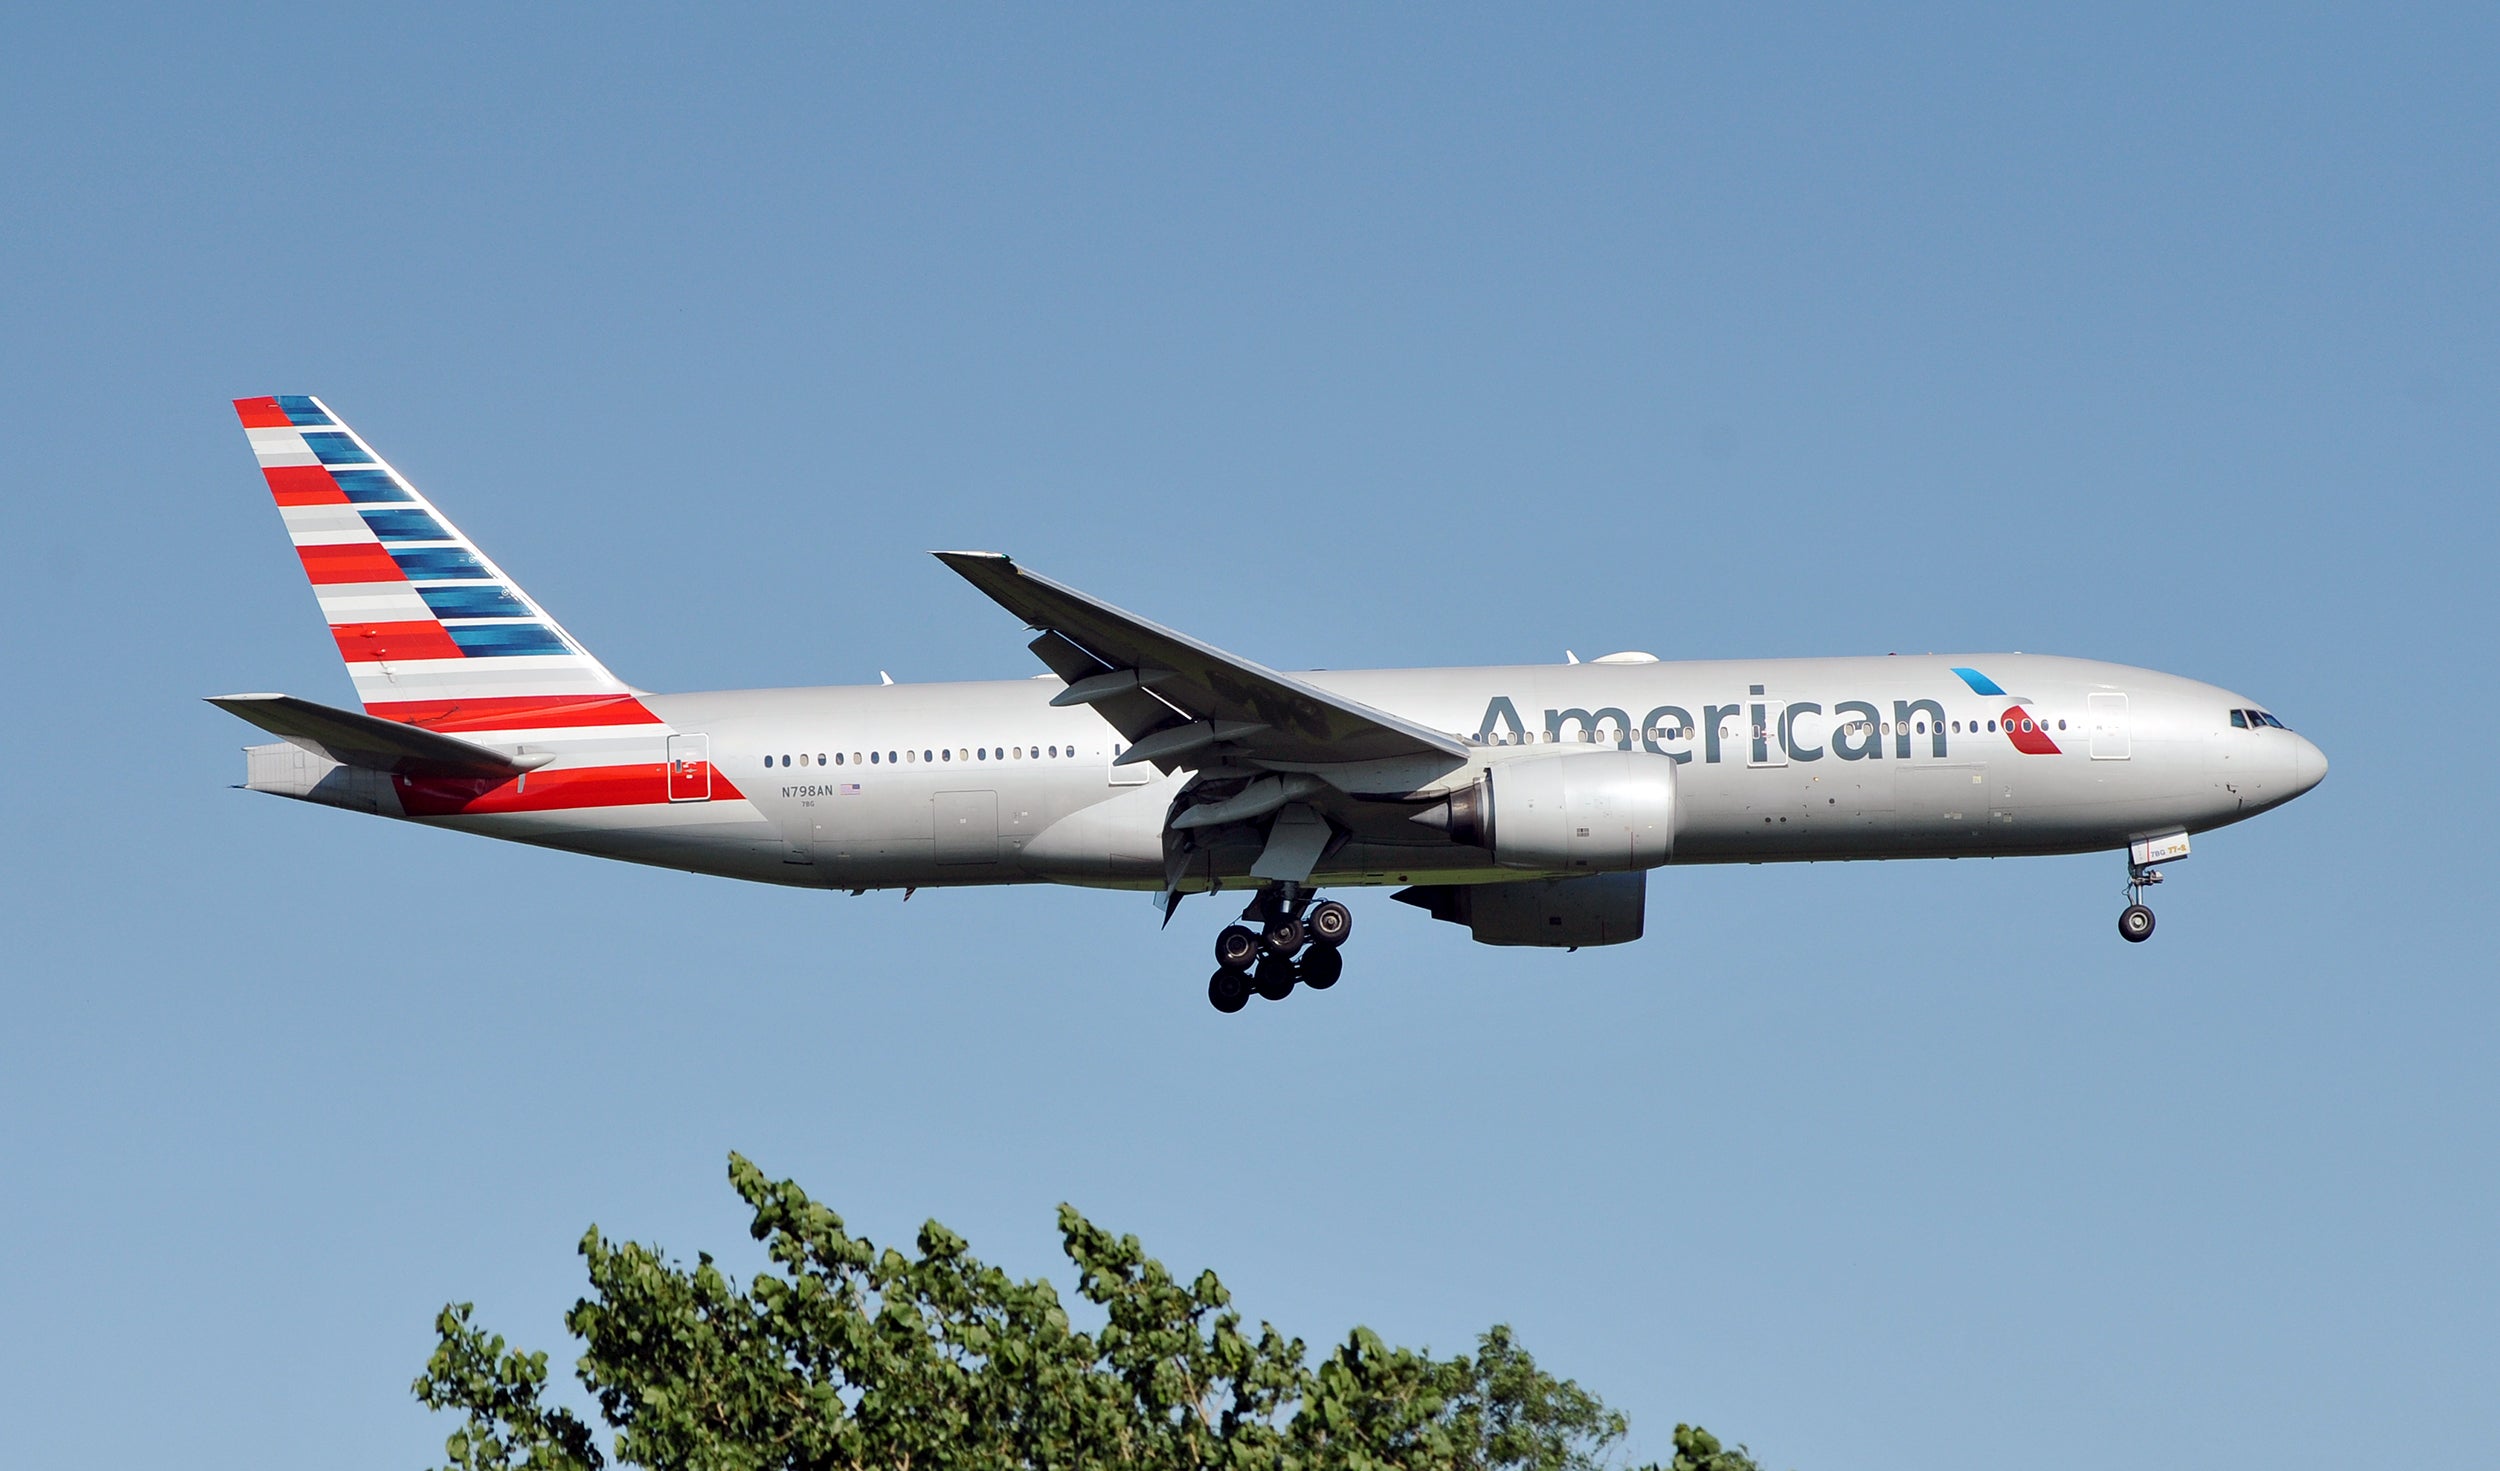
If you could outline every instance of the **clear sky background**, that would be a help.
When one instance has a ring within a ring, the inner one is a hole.
[[[2500,433],[2500,14],[2489,8],[1935,10],[967,9],[902,12],[67,7],[15,13],[0,51],[0,675],[13,757],[0,799],[0,1458],[27,1466],[417,1467],[448,1431],[406,1394],[447,1298],[562,1361],[584,1226],[750,1263],[722,1159],[737,1147],[893,1241],[935,1215],[1017,1271],[1059,1270],[1051,1208],[1065,1198],[1319,1345],[1356,1323],[1448,1350],[1495,1321],[1633,1415],[1639,1453],[1695,1417],[1786,1468],[2466,1465],[2500,1438],[2492,604]],[[1500,951],[1365,892],[1343,986],[1222,1018],[1202,998],[1217,907],[1047,889],[852,898],[643,871],[236,793],[248,730],[197,697],[260,688],[344,703],[348,687],[226,401],[275,391],[322,394],[623,676],[654,689],[1027,675],[1022,632],[924,551],[982,546],[1281,667],[1537,661],[1636,647],[1672,657],[2029,649],[2157,666],[2264,700],[2332,756],[2325,786],[2173,867],[2151,944],[2119,941],[2120,858],[1707,869],[1656,875],[1643,943],[1573,955]]]

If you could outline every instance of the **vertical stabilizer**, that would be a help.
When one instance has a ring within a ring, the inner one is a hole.
[[[366,712],[382,718],[446,732],[657,724],[633,693],[319,400],[310,396],[283,395],[235,400],[238,414]]]

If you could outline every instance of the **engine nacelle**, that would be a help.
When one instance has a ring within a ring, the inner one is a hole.
[[[1643,870],[1665,864],[1673,854],[1676,762],[1669,756],[1642,751],[1609,749],[1539,753],[1491,765],[1475,783],[1416,820],[1445,829],[1455,841],[1489,850],[1498,866],[1530,870],[1599,873]]]
[[[1437,919],[1467,925],[1477,943],[1509,946],[1581,947],[1624,943],[1641,938],[1644,925],[1646,873],[1632,872],[1471,885],[1421,886],[1398,891],[1394,898],[1424,908]]]

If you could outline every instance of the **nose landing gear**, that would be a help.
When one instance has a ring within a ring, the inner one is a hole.
[[[1215,945],[1218,968],[1209,979],[1209,1003],[1226,1014],[1242,1011],[1253,993],[1272,1001],[1282,1001],[1298,986],[1321,991],[1336,985],[1344,965],[1339,948],[1351,934],[1352,915],[1345,905],[1329,899],[1311,905],[1299,884],[1280,884],[1262,890],[1243,911],[1242,922],[1224,928]]]
[[[2129,866],[2129,880],[2126,890],[2128,903],[2118,919],[2119,934],[2129,943],[2142,943],[2153,934],[2156,922],[2153,911],[2141,902],[2141,890],[2163,882],[2163,876],[2159,869],[2131,862]]]

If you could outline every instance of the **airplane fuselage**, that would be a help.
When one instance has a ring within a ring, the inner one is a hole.
[[[2256,703],[2210,685],[2138,668],[2053,656],[1993,654],[1310,672],[1299,677],[1325,690],[1462,737],[1485,767],[1575,744],[1647,751],[1676,762],[1672,864],[2051,854],[2122,848],[2148,833],[2208,831],[2278,805],[2314,785],[2325,764],[2309,741],[2285,729],[2232,722]],[[1088,706],[1052,707],[1062,682],[1049,676],[1008,681],[744,690],[641,697],[665,727],[502,732],[496,739],[555,759],[511,784],[420,778],[336,785],[341,803],[502,838],[747,880],[843,889],[1046,882],[1152,889],[1165,885],[1164,827],[1187,773],[1113,764],[1124,743]],[[1410,823],[1407,808],[1387,807],[1327,856],[1312,882],[1333,885],[1495,882],[1532,876]],[[1242,877],[1256,852],[1219,853],[1183,889]],[[671,742],[683,777],[670,801]],[[1983,695],[1962,669],[2004,693]]]
[[[1046,675],[1013,681],[651,694],[618,678],[317,397],[237,399],[234,407],[361,709],[262,692],[212,701],[280,739],[247,749],[249,788],[520,842],[752,881],[844,891],[1039,882],[1153,890],[1168,922],[1183,893],[1248,889],[1242,920],[1218,933],[1208,999],[1220,1010],[1336,984],[1353,913],[1318,889],[1381,884],[1486,944],[1573,948],[1639,939],[1649,870],[1682,864],[2127,851],[2129,895],[2120,934],[2142,942],[2155,924],[2139,893],[2200,833],[2291,800],[2324,776],[2319,750],[2252,702],[2211,685],[2128,666],[2021,654],[1667,662],[1632,653],[1561,665],[1282,673],[981,550],[933,554],[1020,622]]]

